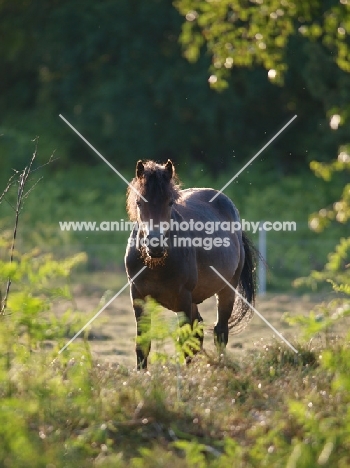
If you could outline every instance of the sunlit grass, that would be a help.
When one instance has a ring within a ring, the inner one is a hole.
[[[1,431],[5,442],[0,452],[2,460],[9,460],[3,466],[25,466],[24,454],[38,466],[50,462],[60,466],[70,466],[74,463],[92,466],[93,461],[101,466],[150,466],[150,457],[176,458],[180,466],[196,466],[196,449],[204,466],[217,466],[218,456],[224,454],[230,439],[237,444],[236,455],[242,466],[252,466],[260,456],[271,462],[263,466],[278,466],[278,457],[288,460],[288,444],[307,436],[308,414],[318,418],[334,418],[340,421],[348,403],[348,397],[333,388],[333,372],[321,366],[321,351],[303,349],[298,359],[277,346],[268,349],[264,346],[236,361],[232,356],[198,355],[189,366],[155,362],[147,372],[138,372],[134,369],[116,365],[101,364],[93,360],[87,346],[72,346],[69,355],[51,364],[53,353],[36,355],[28,359],[25,366],[14,365],[10,377],[3,376],[1,387],[3,425]],[[16,431],[23,435],[15,445],[10,442]],[[186,454],[188,465],[181,465]],[[302,419],[302,407],[306,420]],[[281,433],[275,434],[278,426]]]

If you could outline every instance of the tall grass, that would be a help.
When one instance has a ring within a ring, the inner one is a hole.
[[[167,355],[162,344],[169,337],[177,343],[177,353],[188,351],[186,342],[193,348],[195,337],[185,331],[178,342],[176,326],[162,322],[158,304],[149,301],[147,308],[153,326],[150,333],[156,348],[149,372],[138,372],[134,369],[98,362],[93,358],[87,339],[76,340],[59,356],[58,351],[69,337],[81,324],[70,311],[60,319],[51,314],[52,303],[60,296],[70,299],[68,280],[71,271],[84,257],[77,257],[59,261],[44,256],[31,254],[16,258],[11,274],[17,285],[9,296],[8,313],[0,321],[0,394],[1,398],[0,425],[0,465],[5,467],[54,466],[154,467],[171,465],[177,467],[259,467],[274,467],[347,466],[349,459],[348,435],[350,427],[348,406],[350,402],[350,349],[347,343],[332,342],[324,349],[313,348],[306,343],[294,343],[300,353],[297,358],[279,342],[259,347],[239,360],[228,354],[221,355],[201,353],[194,358],[191,365],[185,366],[174,356]],[[3,278],[9,274],[7,263],[1,262],[0,269]]]

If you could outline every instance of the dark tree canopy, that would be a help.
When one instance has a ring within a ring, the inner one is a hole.
[[[284,0],[228,1],[176,0],[175,7],[170,0],[85,1],[79,6],[67,0],[47,2],[43,0],[21,1],[3,0],[0,4],[1,45],[0,68],[2,123],[0,145],[0,168],[4,171],[16,166],[27,155],[28,143],[35,135],[40,135],[42,152],[46,154],[56,148],[62,166],[76,162],[80,164],[96,164],[96,158],[58,118],[60,112],[118,167],[132,168],[136,160],[142,158],[165,160],[170,157],[182,165],[199,166],[216,174],[247,160],[280,128],[295,114],[299,116],[292,128],[273,144],[263,156],[262,170],[285,174],[305,170],[312,159],[328,161],[336,156],[339,145],[347,143],[350,85],[348,53],[349,9],[346,1],[310,2]],[[338,130],[330,128],[331,116],[339,114],[341,121]]]

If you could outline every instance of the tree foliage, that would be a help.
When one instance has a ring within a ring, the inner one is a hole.
[[[309,42],[321,44],[333,57],[334,62],[344,71],[350,72],[350,51],[347,39],[350,29],[350,10],[347,0],[323,2],[319,0],[306,1],[301,0],[178,0],[174,3],[186,19],[182,29],[181,41],[185,48],[185,56],[191,61],[197,60],[204,44],[212,57],[212,70],[214,74],[210,82],[213,87],[222,87],[228,84],[224,80],[231,68],[252,66],[258,64],[269,70],[269,78],[277,83],[281,83],[289,64],[286,58],[286,50],[292,37],[306,38]]]
[[[67,0],[48,1],[34,0],[30,2],[3,0],[0,4],[0,23],[3,39],[0,46],[0,81],[3,92],[0,101],[3,111],[0,144],[0,168],[4,171],[17,166],[26,158],[29,139],[40,134],[42,154],[50,154],[55,148],[62,168],[74,163],[92,165],[100,162],[57,116],[60,112],[111,161],[121,168],[130,168],[138,158],[173,159],[184,166],[207,168],[214,175],[228,169],[235,170],[295,113],[299,115],[296,124],[269,148],[268,153],[263,155],[261,169],[282,174],[306,170],[308,162],[314,159],[329,161],[349,130],[347,122],[334,131],[329,126],[329,120],[335,112],[341,113],[341,125],[345,121],[350,84],[341,47],[346,47],[347,5],[331,3],[325,6],[318,1],[308,2],[270,1],[259,4],[245,1],[228,2],[179,0],[174,4],[187,18],[183,27],[182,40],[187,58],[198,60],[191,64],[184,58],[178,41],[183,19],[170,0],[131,1],[89,0],[78,6]],[[211,74],[218,76],[217,85],[225,79],[230,86],[220,94],[210,88],[207,77],[212,55],[213,59]],[[268,77],[266,69],[278,72],[272,82]],[[283,75],[284,85],[273,85]],[[209,55],[202,49],[205,42],[208,47]]]
[[[349,101],[345,96],[349,96],[350,84],[348,73],[350,69],[350,54],[348,34],[350,33],[350,8],[347,0],[312,1],[292,0],[178,0],[174,3],[185,19],[182,29],[181,40],[185,55],[190,62],[196,62],[203,54],[211,57],[210,75],[208,80],[211,87],[220,90],[232,85],[233,80],[239,69],[248,67],[256,69],[263,67],[270,82],[283,87],[282,102],[286,96],[288,110],[297,112],[304,124],[311,111],[315,126],[307,124],[306,132],[308,140],[320,160],[329,159],[322,153],[335,154],[334,147],[328,143],[347,144]],[[329,120],[329,124],[332,130],[340,130],[335,138],[325,134],[324,121],[320,120],[321,115]],[[315,140],[321,126],[323,135],[318,135],[322,142],[321,151],[316,149],[318,145]],[[298,137],[303,137],[304,132],[297,129]],[[298,152],[300,146],[295,142]]]
[[[350,184],[346,183],[343,189],[339,200],[335,201],[332,206],[320,209],[318,213],[311,214],[310,227],[314,230],[318,232],[322,231],[325,227],[329,226],[332,220],[335,220],[340,223],[345,224],[350,220]],[[320,177],[329,182],[334,174],[341,171],[350,172],[350,157],[344,148],[339,154],[337,159],[327,164],[323,163],[323,164],[316,161],[311,162],[311,168],[319,178]]]

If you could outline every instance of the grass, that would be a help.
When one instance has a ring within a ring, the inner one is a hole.
[[[94,357],[100,360],[131,366],[135,365],[134,344],[136,328],[134,316],[128,291],[124,291],[99,317],[92,325],[91,332],[97,337],[89,343]],[[300,314],[305,315],[319,303],[330,296],[325,294],[277,294],[269,293],[264,296],[258,296],[256,307],[271,324],[288,339],[295,341],[300,339],[300,329],[296,327],[292,328],[283,320],[286,313],[293,317]],[[82,316],[88,318],[92,308],[97,312],[101,297],[106,295],[106,289],[108,289],[108,298],[113,296],[125,283],[126,279],[124,275],[119,276],[112,273],[104,273],[96,272],[89,275],[79,273],[73,276],[72,285],[77,306]],[[247,328],[240,335],[233,335],[229,337],[228,349],[235,357],[257,348],[256,346],[267,345],[274,341],[272,332],[259,317],[255,316]],[[199,305],[199,309],[206,325],[211,326],[216,321],[216,301],[214,297]],[[205,333],[204,344],[205,348],[209,353],[214,349],[212,332],[208,330]],[[174,346],[170,339],[164,346],[164,351],[170,355],[174,354]],[[175,316],[173,312],[165,310],[163,316],[165,321],[172,321]],[[65,311],[65,303],[59,303],[53,307],[57,313]],[[337,326],[336,332],[341,332],[341,326]],[[98,339],[104,336],[108,339]],[[156,349],[154,344],[152,350]]]
[[[347,398],[336,393],[332,387],[332,373],[320,366],[320,350],[303,348],[298,359],[288,351],[277,345],[269,348],[264,346],[235,361],[231,356],[201,355],[195,358],[191,365],[178,367],[174,364],[153,364],[148,372],[138,372],[125,366],[102,364],[92,359],[87,347],[75,346],[69,359],[60,359],[50,366],[52,355],[42,354],[31,357],[26,366],[14,366],[11,379],[11,401],[3,385],[1,389],[3,422],[7,415],[14,413],[19,421],[10,422],[21,426],[24,439],[18,438],[15,447],[8,440],[6,428],[5,443],[0,451],[1,466],[28,466],[29,461],[35,462],[32,466],[97,466],[132,467],[165,466],[168,459],[174,467],[218,466],[222,456],[233,462],[233,449],[236,462],[228,466],[284,466],[297,439],[309,443],[305,429],[293,414],[292,402],[302,407],[305,412],[318,418],[329,417],[340,420],[346,410]]]
[[[67,329],[73,334],[90,318],[90,310],[97,291],[85,298],[89,307],[85,315],[80,312],[79,298],[72,300],[72,291],[77,285],[69,279],[73,269],[86,260],[85,254],[58,261],[34,251],[22,256],[16,255],[14,262],[0,262],[0,276],[3,280],[10,276],[16,284],[11,290],[5,314],[0,317],[0,466],[5,468],[34,466],[39,468],[58,467],[143,467],[167,466],[196,468],[257,467],[278,467],[349,466],[349,452],[348,435],[350,428],[349,398],[350,392],[350,347],[325,330],[320,329],[320,334],[329,333],[325,347],[319,339],[306,344],[292,340],[299,351],[298,357],[281,343],[258,339],[251,349],[245,346],[220,356],[205,343],[205,351],[196,356],[189,366],[179,364],[180,360],[167,346],[166,333],[174,328],[166,324],[157,305],[149,302],[150,312],[157,312],[155,327],[152,319],[153,360],[147,372],[137,372],[133,366],[107,362],[102,353],[96,358],[89,340],[89,330],[59,355],[59,351],[68,340]],[[105,339],[118,343],[127,340],[125,324],[133,324],[128,302],[128,315],[113,318],[125,320],[118,333]],[[182,351],[174,332],[170,337],[178,352]],[[315,321],[310,317],[301,327],[312,329]],[[337,322],[345,327],[345,319],[337,315]],[[62,314],[54,313],[57,306],[62,307]],[[277,310],[271,321],[280,316]]]

